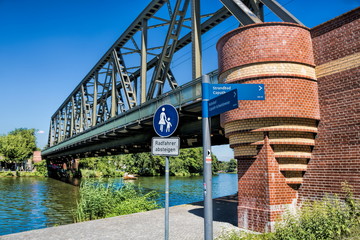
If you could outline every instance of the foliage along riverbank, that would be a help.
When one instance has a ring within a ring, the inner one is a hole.
[[[165,157],[158,156],[154,156],[149,153],[138,153],[136,154],[127,154],[115,156],[97,157],[86,158],[80,159],[79,166],[82,176],[86,178],[95,177],[121,177],[125,172],[141,176],[159,176],[165,174]],[[36,145],[35,129],[18,128],[10,132],[6,135],[0,135],[0,162],[7,168],[10,166],[15,169],[29,159],[35,150],[39,150]],[[181,149],[179,156],[170,158],[170,175],[175,176],[184,176],[201,175],[203,171],[203,167],[202,148],[189,148],[187,149]],[[31,172],[19,171],[8,172],[10,171],[0,172],[0,177],[44,176],[47,175],[45,160],[35,166],[36,170]],[[236,168],[236,161],[231,162],[219,162],[216,156],[212,154],[212,161],[213,173],[222,172],[235,172]],[[64,175],[72,177],[74,174],[74,170],[61,170],[66,173]]]
[[[74,222],[79,222],[124,215],[156,209],[160,207],[156,201],[157,194],[154,190],[145,194],[141,189],[129,184],[125,184],[120,187],[111,182],[109,183],[89,181],[83,181],[80,186],[80,198],[74,213]]]
[[[4,171],[6,169],[18,170],[21,169],[27,169],[26,164],[31,157],[34,151],[39,150],[36,145],[36,137],[35,135],[36,129],[18,128],[5,135],[0,135],[0,169],[3,169],[0,173],[0,177],[9,177],[32,176],[37,176],[40,174],[36,172],[24,171]]]
[[[113,156],[84,158],[80,159],[79,166],[82,177],[87,178],[112,177],[122,177],[126,172],[140,176],[162,176],[165,172],[165,157],[154,156],[149,153],[138,153],[136,154],[132,154]],[[196,176],[202,174],[203,169],[202,148],[193,148],[191,149],[181,149],[179,157],[170,157],[170,175],[175,176]],[[43,177],[47,176],[47,170],[46,161],[44,160],[39,163],[34,163],[34,171],[0,171],[0,177]],[[220,162],[214,154],[213,157],[213,173],[221,172],[232,173],[236,173],[236,160],[232,159],[228,162]],[[73,170],[69,169],[68,168],[67,173],[70,177],[73,177]]]
[[[34,164],[34,170],[32,171],[0,171],[0,177],[45,177],[47,176],[47,172],[46,161],[44,160],[42,161]]]
[[[135,154],[130,154],[114,156],[99,157],[95,157],[80,159],[79,166],[83,177],[115,177],[122,176],[125,172],[141,176],[160,176],[165,174],[165,157],[151,155],[151,153],[137,153]],[[181,149],[179,156],[170,158],[170,175],[175,176],[188,176],[201,175],[203,171],[203,167],[202,148],[189,148],[187,149]],[[212,161],[213,173],[222,172],[236,172],[236,160],[233,159],[229,162],[220,162],[215,155],[212,155]]]

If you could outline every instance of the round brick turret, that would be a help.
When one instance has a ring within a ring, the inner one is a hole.
[[[238,162],[239,188],[239,226],[248,228],[258,231],[271,230],[272,218],[261,227],[253,227],[240,224],[246,222],[250,223],[252,219],[240,219],[243,216],[250,216],[253,208],[263,208],[265,214],[273,203],[260,207],[253,203],[247,206],[244,202],[248,198],[257,198],[256,194],[244,179],[249,179],[249,171],[254,171],[254,175],[266,170],[254,168],[262,164],[253,164],[257,161],[273,161],[263,156],[259,159],[259,151],[264,148],[265,138],[268,145],[267,149],[276,160],[279,172],[285,177],[279,177],[283,191],[282,197],[269,195],[267,200],[262,199],[263,202],[271,202],[273,198],[279,199],[278,206],[284,206],[291,203],[296,197],[296,191],[302,182],[302,177],[307,168],[307,164],[311,156],[312,149],[315,144],[315,138],[320,117],[319,111],[318,94],[311,36],[308,28],[296,24],[288,23],[261,23],[238,28],[226,34],[219,40],[217,45],[219,64],[219,82],[233,84],[265,84],[265,100],[239,101],[239,108],[225,113],[221,115],[221,122]],[[251,196],[242,197],[240,190],[244,192],[252,192]],[[268,186],[269,189],[276,188],[276,182],[274,186]],[[265,191],[264,188],[257,191]]]
[[[311,155],[312,148],[315,143],[314,139],[317,132],[317,122],[320,118],[316,77],[311,37],[308,28],[296,24],[286,23],[264,23],[250,25],[236,29],[223,36],[219,41],[217,45],[219,61],[219,81],[225,83],[250,84],[265,84],[265,101],[239,101],[239,108],[222,114],[221,121],[237,159],[244,159],[254,158],[263,144],[264,132],[266,132],[280,167],[288,182],[292,187],[297,188],[301,182],[303,173],[306,169],[306,165]]]

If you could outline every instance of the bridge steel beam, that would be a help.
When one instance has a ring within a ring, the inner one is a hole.
[[[181,29],[184,21],[185,16],[190,0],[178,0],[175,7],[173,12],[169,15],[172,15],[165,41],[163,46],[162,51],[158,58],[158,63],[155,67],[149,88],[147,96],[147,100],[154,98],[154,93],[157,97],[163,93],[163,88],[170,66],[170,64],[174,54],[176,45],[179,38]],[[172,89],[176,88],[178,85],[172,78],[168,78],[170,85]],[[158,89],[156,94],[156,88]]]
[[[232,14],[241,24],[246,25],[257,23],[261,23],[263,22],[240,0],[220,0],[223,4]]]
[[[97,112],[98,100],[97,102],[98,94],[97,96],[98,88],[98,74],[96,74],[94,79],[93,90],[93,95],[92,116],[92,126],[93,128],[96,124],[97,118]]]
[[[191,10],[192,36],[191,34],[192,40],[192,79],[196,79],[201,77],[202,75],[202,56],[201,35],[200,14],[200,0],[192,0],[191,5]]]
[[[294,17],[285,10],[274,0],[220,0],[225,7],[221,7],[212,13],[200,13],[200,0],[153,0],[148,5],[121,35],[66,99],[51,118],[48,147],[57,146],[66,141],[75,139],[84,132],[96,131],[97,127],[110,123],[124,114],[159,97],[165,90],[164,84],[168,82],[167,88],[173,91],[179,88],[175,75],[170,66],[175,53],[192,43],[192,81],[202,76],[202,35],[233,15],[243,24],[258,23],[263,19],[262,6],[267,6],[286,21],[296,21]],[[165,39],[163,45],[159,46],[149,41],[149,30],[153,31],[162,27],[167,28],[167,33],[156,37]],[[159,11],[163,7],[167,7],[168,17],[163,11]],[[147,79],[147,74],[153,73],[152,79]],[[189,4],[191,4],[191,12],[187,12]],[[191,28],[186,24],[189,20],[191,24]],[[153,56],[152,60],[147,58]]]
[[[209,31],[227,19],[231,16],[231,13],[224,7],[222,7],[214,13],[211,17],[201,24],[200,28],[201,34],[203,34]],[[192,42],[192,32],[188,33],[184,36],[178,41],[175,50],[176,53],[178,51]],[[147,63],[147,69],[151,69],[152,68],[158,64],[158,58],[156,57],[152,59]],[[133,78],[137,78],[140,74],[140,70],[138,70],[133,73]]]
[[[148,32],[148,21],[147,19],[143,19],[141,29],[141,59],[140,78],[141,83],[140,86],[141,90],[140,91],[140,99],[141,97],[140,103],[142,104],[146,102],[146,90],[147,70],[147,52]]]
[[[259,0],[264,4],[274,13],[281,19],[285,22],[289,22],[296,23],[302,25],[303,25],[300,21],[282,6],[275,0]]]

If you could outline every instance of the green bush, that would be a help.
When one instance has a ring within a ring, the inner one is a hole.
[[[19,172],[18,173],[18,177],[40,177],[45,176],[41,173],[37,172],[38,171],[32,172],[21,171]]]
[[[13,177],[16,175],[11,171],[1,171],[0,173],[0,177]]]
[[[36,168],[36,172],[37,172],[39,176],[47,176],[48,174],[46,160],[41,160],[43,161],[34,164],[35,168]]]
[[[351,186],[344,183],[343,188],[345,195],[344,200],[342,200],[337,196],[326,196],[321,200],[304,202],[301,208],[297,210],[297,214],[287,213],[283,216],[283,221],[279,222],[275,225],[275,233],[258,234],[230,232],[223,233],[218,239],[225,239],[229,240],[242,239],[247,240],[245,239],[291,240],[300,240],[307,239],[311,240],[332,239],[360,239],[360,201],[353,197]]]
[[[302,207],[298,215],[292,215],[290,214],[286,215],[283,222],[277,224],[275,234],[274,232],[275,239],[339,239],[343,236],[349,236],[351,229],[356,222],[352,217],[351,209],[348,204],[346,204],[336,197],[325,197],[322,201],[306,202]]]
[[[101,177],[101,173],[95,170],[86,169],[82,169],[81,171],[83,179],[84,178],[90,178]]]
[[[145,194],[140,190],[131,185],[126,184],[120,187],[115,186],[113,183],[102,183],[90,181],[85,181],[81,183],[80,190],[80,199],[77,204],[77,208],[74,214],[74,221],[78,222],[103,218],[128,214],[155,209],[159,207],[155,200],[157,194],[153,191]]]

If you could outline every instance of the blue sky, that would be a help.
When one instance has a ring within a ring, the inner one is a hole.
[[[144,0],[121,1],[117,0],[71,0],[54,1],[42,0],[35,1],[25,0],[0,0],[0,128],[0,134],[5,134],[16,128],[34,128],[38,130],[38,146],[42,148],[46,145],[48,133],[50,118],[53,113],[114,42],[150,1]],[[278,0],[283,5],[308,27],[313,27],[348,11],[360,6],[360,0]],[[228,146],[213,148],[222,161],[232,157],[232,152]],[[215,52],[215,44],[224,29],[218,29],[220,35],[216,37],[203,48],[210,52]],[[215,70],[216,62],[204,66],[204,73]],[[220,4],[218,0],[208,0],[202,2],[216,5]],[[270,14],[266,14],[267,21],[277,20]]]

